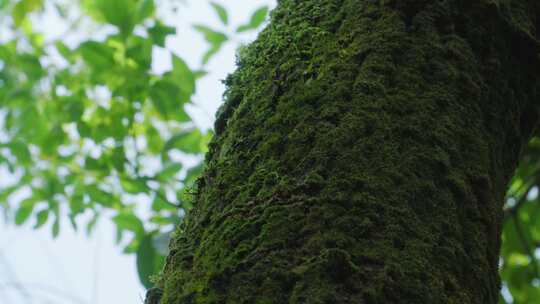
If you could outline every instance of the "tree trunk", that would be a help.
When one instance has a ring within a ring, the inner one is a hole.
[[[251,46],[239,52],[239,69],[227,79],[226,102],[218,114],[215,137],[206,160],[206,169],[196,188],[195,205],[174,239],[161,282],[164,303],[497,303],[500,284],[498,268],[503,197],[522,148],[537,125],[540,69],[536,28],[540,20],[539,1],[453,0],[281,0],[269,26]]]

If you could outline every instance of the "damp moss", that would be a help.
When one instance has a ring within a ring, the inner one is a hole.
[[[537,50],[521,29],[530,27],[525,9],[511,5],[527,1],[507,1],[494,6],[495,0],[475,5],[465,1],[432,1],[282,0],[273,12],[271,23],[250,46],[242,48],[237,71],[227,78],[226,102],[219,110],[203,176],[199,178],[195,206],[171,244],[171,250],[159,285],[164,289],[162,304],[198,303],[496,303],[500,281],[497,273],[503,189],[517,162],[520,147],[532,131],[519,125],[537,125],[537,121],[515,125],[533,102],[531,79],[537,77],[538,62],[530,60]],[[526,46],[519,57],[505,44],[511,40]]]

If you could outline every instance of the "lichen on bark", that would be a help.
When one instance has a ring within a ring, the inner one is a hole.
[[[272,15],[271,23],[253,44],[242,52],[237,71],[227,78],[226,103],[219,112],[205,170],[198,182],[195,206],[173,240],[160,285],[164,290],[161,303],[497,303],[500,282],[497,276],[502,203],[507,182],[516,165],[521,148],[537,125],[539,51],[536,30],[540,8],[534,1],[439,1],[281,0]]]

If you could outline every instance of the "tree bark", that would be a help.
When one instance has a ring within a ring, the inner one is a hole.
[[[205,170],[196,187],[195,206],[171,243],[171,251],[159,285],[163,288],[163,303],[497,303],[500,284],[498,268],[503,197],[521,150],[538,124],[539,82],[539,39],[540,8],[538,1],[440,0],[281,0],[268,27],[252,45],[239,51],[238,70],[227,79],[226,103],[219,112]]]

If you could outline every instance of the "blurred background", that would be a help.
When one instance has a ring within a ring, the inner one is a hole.
[[[234,70],[236,49],[241,45],[253,40],[267,18],[267,9],[276,4],[272,0],[198,1],[109,1],[0,1],[0,123],[2,127],[0,145],[0,212],[4,215],[0,220],[0,303],[143,303],[146,288],[152,283],[139,279],[162,265],[137,265],[137,255],[166,255],[167,236],[183,214],[180,196],[197,174],[216,110],[221,104],[224,87],[221,81]],[[137,161],[141,176],[171,180],[159,189],[169,202],[158,198],[154,188],[137,185],[135,172],[125,172],[123,177],[115,176],[110,171],[129,171],[130,161]],[[127,101],[133,103],[151,99],[161,100],[135,113],[123,112],[111,115],[111,105]],[[103,163],[88,166],[111,148],[102,146],[113,137],[113,149],[123,148],[126,159],[102,159]],[[129,17],[114,15],[124,13],[129,2],[135,3],[134,12],[148,10],[126,30],[126,38],[120,37]],[[133,66],[118,67],[121,48],[128,46],[136,52]],[[129,84],[117,84],[123,77],[126,82],[136,79],[149,84],[133,89],[148,95],[140,97],[129,97]],[[40,119],[8,122],[29,109],[30,102]],[[59,125],[62,129],[55,137],[66,137],[56,143],[45,135],[32,132],[37,127],[47,133]],[[26,147],[29,158],[26,166],[13,149],[13,142]],[[67,150],[62,156],[79,154],[70,160],[42,153],[46,148],[52,151]],[[178,78],[190,78],[191,83],[176,83],[167,79],[167,73],[179,73]],[[75,181],[68,176],[81,182],[81,198],[77,198],[76,190],[64,189]],[[44,195],[36,193],[56,183],[61,190]],[[124,119],[133,120],[132,130],[114,125]],[[150,235],[152,241],[145,251],[139,249],[141,240]],[[185,143],[170,141],[173,135],[189,137]],[[90,134],[78,135],[80,125],[87,125]],[[182,117],[165,117],[166,111],[181,112]],[[166,144],[170,145],[167,157],[160,156]],[[173,68],[173,57],[184,66]],[[254,24],[249,24],[258,9],[259,14]],[[72,102],[73,106],[66,108],[59,104]],[[35,169],[36,162],[49,162]],[[31,206],[25,216],[23,205]],[[109,113],[92,113],[97,108]],[[85,190],[90,184],[95,193]],[[25,174],[29,175],[26,181],[20,182]],[[101,181],[112,176],[117,180]],[[66,111],[73,117],[65,119]],[[27,200],[36,196],[35,203]],[[111,119],[104,123],[100,118]],[[200,73],[195,82],[194,75]]]
[[[202,160],[212,133],[214,117],[222,102],[225,88],[222,82],[235,67],[235,60],[264,27],[276,0],[0,0],[0,303],[28,304],[47,303],[143,303],[146,289],[153,285],[152,276],[158,274],[167,253],[167,243],[174,228],[190,208],[196,178],[203,168]],[[540,303],[540,275],[538,269],[540,234],[538,187],[540,175],[540,140],[533,139],[524,154],[522,163],[510,186],[506,200],[501,269],[503,284],[500,303]]]

